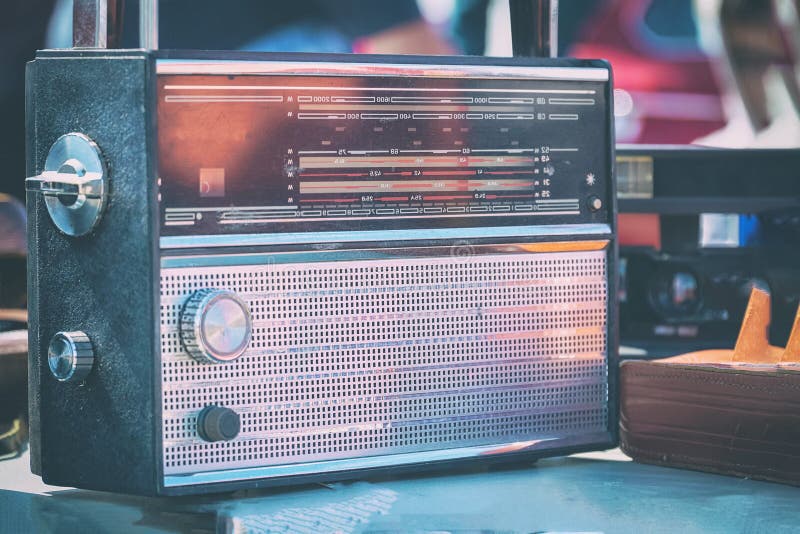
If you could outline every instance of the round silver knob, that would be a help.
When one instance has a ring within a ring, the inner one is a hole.
[[[209,363],[216,363],[233,361],[243,354],[249,344],[252,333],[252,318],[247,304],[234,293],[230,291],[214,289],[202,289],[192,294],[186,302],[181,313],[180,322],[180,334],[185,350],[198,361]]]
[[[73,132],[58,138],[48,153],[42,174],[26,179],[26,190],[43,194],[48,213],[56,227],[65,234],[72,236],[81,236],[88,233],[98,224],[107,203],[108,193],[108,177],[105,163],[98,147],[90,138],[83,134]]]
[[[94,361],[94,354],[91,341],[87,335],[79,330],[71,332],[59,332],[52,337],[48,349],[48,364],[51,372],[56,379],[62,382],[70,381],[75,382],[83,381],[92,369]]]

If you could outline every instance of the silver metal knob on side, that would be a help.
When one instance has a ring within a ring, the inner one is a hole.
[[[43,194],[46,207],[53,222],[60,231],[71,236],[81,236],[91,231],[99,221],[107,203],[108,189],[106,167],[98,147],[89,137],[79,133],[69,133],[59,138],[51,147],[45,162],[44,170],[39,176],[26,178],[26,190]]]
[[[252,333],[252,321],[250,311],[246,303],[233,292],[219,289],[202,289],[192,294],[185,303],[180,318],[180,334],[185,350],[198,361],[208,363],[217,363],[233,361],[243,354],[249,345]]]
[[[81,382],[87,377],[93,367],[94,359],[94,354],[91,341],[85,333],[80,331],[59,332],[52,337],[48,349],[48,364],[51,372],[56,379],[62,382]]]

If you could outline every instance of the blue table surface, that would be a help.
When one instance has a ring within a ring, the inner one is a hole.
[[[0,533],[11,532],[116,532],[331,532],[354,533],[432,532],[473,533],[504,532],[667,532],[671,533],[718,532],[800,532],[800,488],[635,463],[617,450],[541,460],[537,464],[490,470],[476,469],[452,473],[271,490],[248,491],[208,496],[172,498],[144,498],[46,486],[28,470],[28,455],[0,463]]]

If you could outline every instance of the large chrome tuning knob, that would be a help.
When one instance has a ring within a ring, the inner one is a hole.
[[[214,289],[201,289],[192,294],[186,302],[181,313],[180,322],[180,334],[185,350],[198,361],[208,363],[217,363],[233,361],[243,354],[249,344],[252,333],[252,318],[247,304],[234,293],[230,291]]]

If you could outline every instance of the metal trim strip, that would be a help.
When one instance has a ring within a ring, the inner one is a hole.
[[[450,78],[457,77],[503,79],[501,78],[543,80],[598,81],[605,82],[609,80],[608,69],[585,67],[504,66],[475,65],[421,64],[395,64],[314,62],[268,61],[181,59],[159,59],[156,64],[157,74],[162,75],[189,74],[214,75],[244,75],[248,74],[265,75],[342,76],[388,76],[397,75],[419,77]]]
[[[207,254],[168,256],[162,256],[161,269],[190,268],[235,265],[253,265],[345,261],[378,260],[404,258],[470,255],[481,256],[491,254],[535,253],[539,252],[558,253],[603,250],[611,241],[605,240],[582,241],[508,244],[502,245],[473,245],[458,243],[448,247],[436,246],[426,247],[380,248],[316,251],[254,253],[236,254]]]
[[[195,248],[276,245],[292,245],[334,243],[376,242],[399,241],[496,238],[517,237],[598,236],[612,236],[610,225],[591,223],[556,225],[458,228],[421,229],[332,232],[295,232],[264,234],[239,234],[192,236],[163,236],[158,240],[162,250]]]
[[[407,453],[339,460],[332,460],[317,462],[203,472],[185,475],[168,475],[164,477],[164,487],[173,487],[230,482],[265,478],[269,479],[311,474],[321,474],[408,465],[447,460],[455,460],[473,457],[487,457],[515,452],[529,452],[552,448],[556,446],[587,445],[597,443],[606,443],[609,438],[608,431],[564,437],[545,437],[540,439],[522,442]]]

